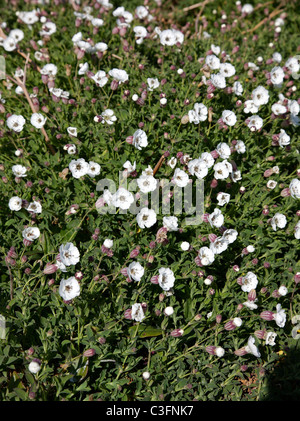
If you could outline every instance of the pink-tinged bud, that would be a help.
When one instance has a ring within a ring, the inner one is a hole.
[[[208,237],[210,242],[213,243],[214,243],[214,241],[218,238],[216,234],[209,234]]]
[[[214,295],[215,294],[215,290],[214,289],[210,289],[209,292],[210,295]]]
[[[280,194],[281,194],[282,197],[286,197],[291,196],[291,193],[289,188],[286,188],[282,190]]]
[[[42,75],[41,78],[42,78],[42,82],[45,84],[47,84],[49,78],[48,75]]]
[[[125,27],[121,27],[119,30],[120,37],[121,35],[122,37],[125,36],[126,32],[127,32],[127,28]]]
[[[76,275],[74,275],[77,280],[81,280],[83,277],[83,273],[80,271],[78,271],[74,274]]]
[[[236,327],[240,327],[242,323],[242,320],[239,318],[234,318],[234,319],[229,321],[224,325],[224,329],[230,331],[230,330],[234,330]]]
[[[268,311],[269,310],[265,311],[264,310],[261,314],[260,312],[260,317],[264,320],[268,321],[272,321],[274,318],[274,313],[272,311]]]
[[[237,311],[241,311],[243,308],[244,306],[241,302],[239,305],[238,303],[237,310]]]
[[[13,247],[11,247],[7,255],[9,257],[14,259],[18,257],[17,253],[15,252],[15,248]]]
[[[113,80],[111,83],[111,85],[110,85],[112,90],[117,90],[119,85],[119,82],[117,80]]]
[[[208,223],[209,214],[207,213],[206,213],[202,215],[202,219],[203,221]]]
[[[127,309],[124,313],[124,318],[130,320],[132,320],[132,311],[131,309]]]
[[[234,265],[233,268],[234,271],[237,272],[239,271],[239,266],[238,265]]]
[[[294,280],[297,285],[300,281],[300,272],[297,272],[294,276]]]
[[[128,276],[127,268],[122,268],[120,272],[121,272],[122,275],[127,276]]]
[[[43,274],[51,274],[55,273],[58,269],[58,266],[54,264],[48,263],[47,263],[45,267],[43,272],[45,273]]]
[[[265,328],[264,330],[258,330],[254,332],[254,335],[259,339],[265,339],[266,332]]]
[[[150,280],[150,282],[154,284],[158,284],[158,280],[159,276],[157,275],[153,276]]]
[[[129,144],[132,144],[133,142],[133,136],[129,136],[126,138],[126,142]]]
[[[48,282],[48,283],[49,288],[50,286],[54,285],[55,281],[52,277]]]
[[[214,150],[210,152],[213,158],[216,159],[220,156],[219,155],[217,151],[215,150]]]
[[[280,298],[281,296],[278,290],[274,290],[272,293],[272,297],[275,298]]]
[[[91,357],[95,355],[96,353],[95,349],[90,348],[90,349],[87,350],[83,352],[83,356],[86,357]]]
[[[23,243],[26,247],[31,245],[32,243],[33,242],[24,238],[23,241]]]
[[[257,290],[253,289],[249,292],[248,296],[248,300],[251,301],[255,301],[256,297],[256,291]]]
[[[245,348],[246,347],[243,347],[239,349],[235,351],[234,350],[234,354],[238,356],[244,356],[249,353],[247,351]]]
[[[203,266],[201,262],[201,259],[198,255],[194,260],[197,266],[202,267]]]
[[[98,209],[104,206],[105,204],[105,202],[103,198],[101,197],[98,199],[97,200],[95,204],[96,209]]]
[[[248,370],[248,366],[246,365],[241,365],[240,370],[243,372]]]
[[[237,283],[241,286],[243,285],[243,277],[238,277],[237,279]]]
[[[212,188],[216,188],[218,184],[218,180],[214,179],[211,181],[210,187]]]
[[[264,177],[268,177],[272,175],[273,173],[273,169],[272,168],[267,170],[264,172]]]
[[[209,354],[214,355],[215,355],[216,346],[207,346],[205,349]]]
[[[130,258],[135,258],[140,252],[140,248],[139,246],[137,247],[133,250],[132,250],[130,254]]]
[[[176,329],[174,330],[169,334],[173,337],[179,337],[183,335],[184,331],[183,329]]]
[[[222,319],[222,315],[218,314],[216,317],[216,321],[217,323],[221,323]]]

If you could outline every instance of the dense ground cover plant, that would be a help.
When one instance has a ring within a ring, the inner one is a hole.
[[[11,1],[1,7],[0,53],[6,69],[0,82],[1,205],[0,356],[0,400],[190,400],[261,400],[274,398],[276,389],[280,397],[299,398],[299,377],[297,373],[297,349],[300,325],[299,292],[300,183],[299,154],[299,19],[296,1],[238,2],[205,1],[201,3],[168,1],[120,2],[102,0],[64,2],[58,1]],[[170,182],[179,190],[203,180],[204,206],[199,224],[187,224],[187,211],[176,213],[173,201],[175,189],[161,199],[171,207],[168,214],[151,207],[150,192],[163,190],[163,183]],[[112,180],[117,190],[100,187],[101,180]],[[143,208],[136,216],[129,208],[136,202]],[[129,191],[130,181],[137,181],[137,190]],[[149,194],[149,203],[142,196]]]

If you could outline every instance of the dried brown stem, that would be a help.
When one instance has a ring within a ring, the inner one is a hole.
[[[155,176],[155,175],[160,168],[165,158],[165,157],[163,154],[162,156],[156,165],[153,171],[153,176]]]

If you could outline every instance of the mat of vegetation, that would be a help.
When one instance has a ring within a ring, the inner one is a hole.
[[[147,0],[143,1],[85,0],[22,1],[0,1],[0,155],[1,193],[0,214],[1,244],[0,311],[0,401],[74,401],[231,401],[300,400],[299,354],[300,320],[299,285],[300,192],[299,141],[300,20],[297,1],[181,1]]]

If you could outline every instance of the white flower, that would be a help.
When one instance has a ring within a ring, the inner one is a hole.
[[[48,36],[49,36],[56,32],[56,24],[53,22],[45,22],[42,26],[42,27],[39,33],[41,37]]]
[[[188,162],[188,170],[191,175],[195,175],[198,179],[203,179],[208,173],[208,168],[206,163],[203,159],[199,158],[198,159],[194,159]]]
[[[175,216],[168,216],[170,217],[165,216],[164,218],[163,216],[163,227],[167,228],[168,231],[177,231],[178,229],[178,218]]]
[[[17,17],[26,24],[29,25],[31,25],[39,21],[39,16],[38,18],[37,10],[33,10],[31,11],[26,11],[16,12]]]
[[[223,348],[219,346],[218,345],[215,349],[215,355],[218,357],[223,357],[225,353],[225,352],[224,348]]]
[[[33,113],[31,117],[31,123],[34,127],[39,129],[43,127],[45,125],[47,118],[48,117],[44,117],[42,114],[38,113]]]
[[[235,81],[233,85],[233,92],[238,96],[242,95],[243,91],[243,87],[241,83],[239,81]]]
[[[176,169],[172,178],[172,181],[179,187],[184,187],[188,184],[189,180],[189,177],[187,173],[179,168],[176,168]]]
[[[129,278],[134,281],[139,282],[143,276],[144,274],[144,269],[139,262],[131,262],[127,268],[127,273]]]
[[[219,70],[220,74],[226,78],[226,77],[230,77],[234,75],[235,73],[235,68],[232,64],[228,63],[221,63],[220,66]]]
[[[246,346],[245,345],[245,350],[249,353],[250,353],[258,358],[260,358],[261,355],[256,345],[255,344],[255,338],[251,336],[250,336],[248,340],[248,342]]]
[[[124,210],[129,209],[129,208],[134,201],[134,197],[132,193],[127,190],[123,187],[120,187],[111,197],[111,203],[116,207],[118,207]]]
[[[72,160],[69,165],[69,169],[71,172],[73,177],[77,179],[87,174],[89,170],[89,164],[82,158],[77,159],[79,160]]]
[[[219,206],[223,206],[228,203],[229,203],[230,199],[230,194],[222,192],[220,192],[217,194],[217,198],[218,204]]]
[[[292,179],[290,183],[289,188],[292,197],[295,198],[299,199],[300,197],[300,180],[295,178],[296,179]]]
[[[222,119],[225,124],[229,126],[234,126],[237,120],[235,113],[229,110],[224,110],[222,114]]]
[[[300,110],[300,106],[298,102],[299,101],[293,100],[289,100],[288,103],[288,109],[292,115],[293,116],[297,116],[299,114]]]
[[[99,27],[103,26],[104,22],[103,19],[97,18],[93,18],[91,21],[92,25],[95,27]]]
[[[24,32],[22,30],[18,29],[14,29],[9,32],[9,37],[12,37],[16,42],[17,43],[24,39]]]
[[[126,169],[128,173],[134,172],[136,168],[136,162],[135,160],[133,164],[130,164],[132,163],[128,160],[123,164],[123,168],[125,168]]]
[[[109,248],[109,249],[113,247],[113,240],[109,239],[105,239],[105,241],[103,243],[104,247]]]
[[[298,59],[295,57],[290,57],[285,63],[285,67],[286,67],[293,73],[298,73],[300,69],[300,65]]]
[[[278,290],[278,292],[280,295],[281,296],[285,296],[288,292],[288,290],[286,286],[282,285],[281,285]]]
[[[222,142],[217,145],[216,150],[221,158],[223,159],[227,159],[231,155],[231,151],[229,145],[223,142]]]
[[[132,319],[138,322],[141,322],[145,317],[143,309],[141,304],[140,303],[136,303],[132,305],[131,311],[131,315]]]
[[[255,300],[256,302],[257,300],[256,298],[253,302],[253,300],[249,300],[245,302],[242,303],[244,306],[251,310],[254,310],[258,308],[257,304],[255,304]]]
[[[279,228],[283,229],[286,225],[287,221],[286,216],[280,213],[276,213],[273,218],[272,218],[270,222],[273,229],[275,231]]]
[[[26,209],[27,211],[35,213],[39,213],[38,214],[42,212],[42,207],[40,203],[36,201],[32,201],[34,202],[29,203],[28,207]]]
[[[25,120],[23,116],[21,115],[12,114],[12,115],[8,117],[6,123],[9,129],[10,129],[16,132],[20,132],[22,131],[26,121]]]
[[[213,168],[214,168],[214,178],[218,180],[219,179],[223,180],[230,176],[230,166],[229,168],[227,164],[226,166],[226,162],[222,161],[215,164]]]
[[[248,245],[246,248],[249,253],[251,253],[255,251],[255,247],[252,245]]]
[[[296,225],[294,231],[294,236],[296,239],[300,239],[300,220]]]
[[[154,191],[157,187],[158,181],[151,175],[143,174],[137,179],[137,183],[140,190],[144,193],[146,193]]]
[[[42,75],[53,76],[53,77],[56,76],[58,70],[56,65],[52,64],[53,63],[48,63],[40,71]]]
[[[252,130],[258,130],[262,128],[263,124],[263,119],[257,115],[252,115],[249,120],[247,126]]]
[[[215,254],[220,254],[228,248],[229,243],[227,239],[226,238],[222,236],[223,237],[217,237],[210,245],[210,250]]]
[[[149,228],[155,224],[157,220],[157,217],[155,212],[153,209],[149,209],[146,207],[145,207],[141,209],[137,215],[136,219],[138,224],[140,228]]]
[[[28,227],[24,229],[22,233],[23,238],[29,241],[32,241],[36,239],[40,236],[40,232],[39,228],[35,227]]]
[[[287,112],[287,108],[283,105],[280,103],[276,103],[272,105],[271,109],[274,114],[277,115],[285,114]]]
[[[273,61],[278,62],[276,63],[280,63],[282,60],[282,55],[278,52],[274,52],[272,56]]]
[[[244,15],[245,12],[245,14],[249,14],[253,12],[254,8],[252,5],[252,4],[247,3],[243,5],[241,11]]]
[[[149,15],[149,11],[148,10],[145,6],[141,5],[142,6],[137,6],[135,10],[135,13],[139,20],[140,19],[144,19]]]
[[[108,81],[108,79],[105,72],[106,71],[100,70],[96,72],[96,74],[92,77],[92,81],[93,79],[97,85],[101,87],[105,86],[105,85]]]
[[[208,221],[212,227],[221,227],[224,221],[224,217],[222,214],[221,210],[217,208],[215,208],[213,212],[208,217]]]
[[[290,136],[286,133],[284,129],[281,129],[280,132],[278,141],[281,148],[290,144]]]
[[[212,250],[209,248],[205,246],[203,247],[201,247],[198,253],[198,255],[200,259],[202,265],[209,265],[214,262],[215,258],[215,256]]]
[[[26,177],[26,173],[27,171],[26,167],[19,164],[12,166],[12,170],[13,174],[17,177]]]
[[[174,285],[175,281],[175,277],[173,272],[170,268],[166,268],[162,267],[159,269],[158,282],[158,283],[163,290],[165,291],[169,291]]]
[[[59,251],[60,261],[66,266],[76,265],[80,260],[80,253],[77,247],[71,242],[67,242],[65,245],[63,244],[59,247]]]
[[[205,162],[208,169],[212,167],[213,166],[215,161],[212,155],[210,154],[212,153],[207,152],[203,152],[200,157],[202,161],[203,160]]]
[[[174,308],[171,306],[169,306],[164,309],[164,314],[167,316],[171,316],[174,312]]]
[[[15,211],[19,211],[22,207],[22,200],[21,198],[17,196],[14,196],[10,198],[8,205],[10,209],[10,210]]]
[[[147,29],[145,27],[141,26],[136,26],[133,28],[134,34],[135,32],[136,43],[138,44],[142,44],[144,40],[144,39],[148,34]]]
[[[149,91],[153,91],[154,89],[158,88],[160,84],[157,78],[147,78],[148,89]]]
[[[241,171],[240,170],[235,170],[237,171],[233,171],[231,174],[231,178],[233,182],[236,182],[242,179],[241,175]]]
[[[84,75],[89,69],[89,65],[86,61],[85,63],[80,63],[79,66],[78,74],[80,75]]]
[[[248,114],[249,113],[254,114],[258,112],[259,108],[254,104],[253,100],[246,100],[244,104],[244,112]]]
[[[101,168],[101,167],[98,163],[91,161],[88,164],[88,168],[87,175],[93,177],[100,174]]]
[[[237,153],[242,154],[246,152],[246,148],[245,144],[242,140],[238,140],[235,146],[235,151],[236,149]]]
[[[120,69],[114,68],[109,71],[109,74],[113,79],[118,81],[119,83],[120,84],[126,82],[128,79],[128,75],[126,71]]]
[[[238,235],[238,232],[234,229],[228,229],[226,230],[225,230],[222,236],[231,244],[232,243],[235,241]]]
[[[172,157],[167,163],[167,164],[170,168],[174,169],[177,163],[177,159],[176,157]]]
[[[36,374],[40,371],[41,367],[41,365],[36,361],[31,361],[28,367],[28,369],[32,374]]]
[[[226,80],[224,76],[219,73],[217,74],[212,74],[210,80],[213,85],[217,88],[222,89],[226,87]]]
[[[281,327],[281,328],[285,326],[286,318],[285,310],[281,308],[281,304],[277,304],[276,307],[276,312],[274,315],[274,319],[277,325],[277,326]]]
[[[14,51],[17,47],[17,43],[15,39],[13,37],[9,36],[3,41],[2,45],[5,50],[5,51],[9,52]]]
[[[181,246],[180,246],[183,251],[185,251],[189,250],[190,246],[189,242],[184,241],[184,242],[181,243]]]
[[[209,67],[210,69],[215,70],[216,70],[220,68],[220,59],[215,55],[213,54],[211,54],[206,57],[205,62]]]
[[[162,45],[172,46],[176,44],[176,33],[171,29],[165,29],[167,30],[163,30],[159,35],[160,41]]]
[[[69,301],[80,295],[80,286],[75,276],[71,276],[70,278],[66,279],[62,279],[59,286],[59,294],[63,299],[65,301]]]
[[[106,110],[102,112],[101,116],[102,118],[101,122],[102,124],[106,123],[110,125],[112,125],[117,119],[117,118],[114,113],[114,111],[110,109],[106,109]]]
[[[75,127],[68,127],[67,130],[68,134],[74,137],[77,137],[77,128]]]
[[[147,136],[145,132],[141,129],[138,129],[133,135],[133,145],[139,150],[140,150],[148,145]]]
[[[245,275],[247,276],[242,277],[242,284],[241,289],[245,292],[249,292],[252,290],[256,289],[258,282],[257,276],[252,272],[249,272]]]
[[[204,121],[207,119],[208,111],[207,107],[202,103],[195,103],[194,105],[194,109],[188,112],[189,122],[193,122],[195,124],[199,124],[200,121]]]
[[[266,333],[265,344],[268,345],[273,346],[275,345],[275,341],[277,334],[274,332],[268,332]]]
[[[278,66],[277,66],[273,68],[270,73],[270,78],[271,82],[275,85],[279,85],[282,84],[285,75],[283,70],[282,67]]]
[[[267,104],[269,100],[269,94],[267,89],[260,85],[260,86],[253,90],[252,94],[252,98],[254,105],[258,107],[262,105]]]

